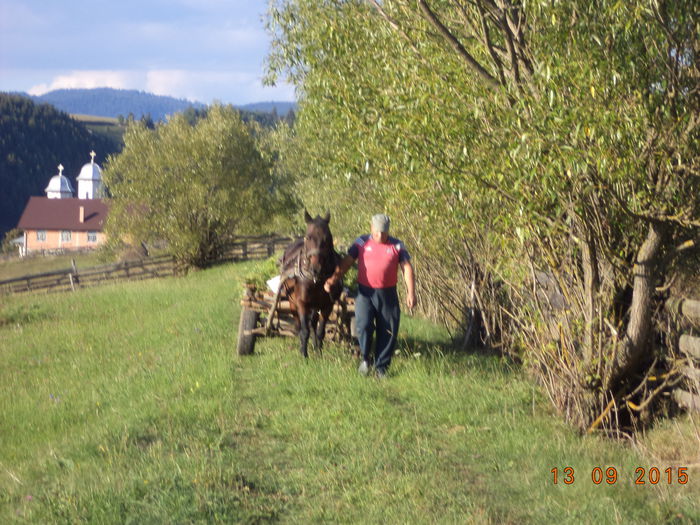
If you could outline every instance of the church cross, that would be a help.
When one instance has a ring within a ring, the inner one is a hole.
[[[94,159],[96,155],[96,154],[93,149],[93,151],[90,152],[91,159],[91,163],[94,164]]]
[[[59,176],[62,176],[62,171],[64,170],[64,166],[61,164],[59,164],[58,167],[59,172]]]

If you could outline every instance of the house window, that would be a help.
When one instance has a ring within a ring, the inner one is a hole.
[[[89,243],[93,243],[97,242],[97,232],[95,231],[88,231],[87,234],[87,240]]]
[[[62,242],[66,242],[71,241],[71,231],[63,230],[61,233],[61,240]]]
[[[37,230],[36,233],[36,240],[40,242],[45,242],[46,240],[46,230]]]

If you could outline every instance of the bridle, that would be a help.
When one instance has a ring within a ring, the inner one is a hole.
[[[318,272],[314,272],[311,268],[311,257],[321,255],[321,251],[320,248],[315,248],[309,249],[307,246],[308,237],[306,235],[303,240],[303,247],[297,258],[296,271],[296,275],[304,279],[311,280],[316,284],[320,276]]]
[[[296,255],[294,264],[288,273],[284,276],[284,280],[297,277],[304,280],[311,281],[316,285],[323,276],[323,270],[324,264],[321,264],[321,271],[317,272],[311,269],[311,258],[314,256],[322,255],[322,252],[320,248],[309,248],[307,245],[308,236],[304,236],[302,248]]]

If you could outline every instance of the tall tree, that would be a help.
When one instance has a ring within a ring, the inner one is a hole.
[[[272,75],[286,73],[303,95],[296,130],[310,166],[314,162],[342,202],[359,191],[370,207],[386,206],[411,222],[410,235],[438,278],[430,280],[431,288],[450,298],[448,308],[456,318],[480,307],[491,342],[508,344],[538,369],[556,404],[579,425],[587,426],[609,406],[638,407],[651,399],[643,393],[644,371],[654,363],[654,292],[670,275],[680,246],[691,246],[698,238],[700,202],[698,159],[700,120],[698,8],[697,2],[526,2],[502,0],[333,1],[281,0],[271,2],[270,28],[277,40],[269,62]],[[431,242],[440,231],[440,243]]]
[[[274,218],[289,211],[284,204],[284,184],[278,179],[271,162],[263,157],[249,128],[241,121],[238,111],[231,107],[218,105],[210,108],[205,116],[191,125],[186,116],[178,114],[165,124],[159,124],[152,131],[142,123],[132,122],[125,135],[125,147],[121,154],[109,159],[104,176],[113,200],[106,231],[116,240],[127,238],[139,241],[165,240],[174,255],[184,267],[204,267],[217,258],[228,241],[238,234],[257,233],[269,226]]]

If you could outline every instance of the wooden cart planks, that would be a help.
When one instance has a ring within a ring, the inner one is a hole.
[[[280,336],[289,337],[297,337],[298,332],[290,303],[284,292],[280,293],[278,298],[271,290],[262,291],[251,285],[247,285],[240,301],[241,309],[238,332],[237,351],[239,355],[249,355],[254,353],[255,342],[258,337]],[[332,341],[353,344],[355,337],[354,299],[343,292],[340,298],[335,304],[330,318],[326,326],[325,341]]]

